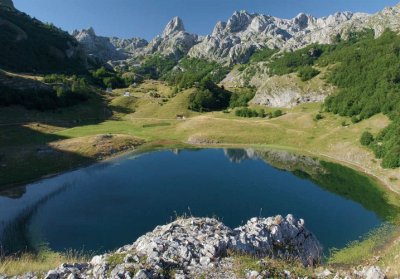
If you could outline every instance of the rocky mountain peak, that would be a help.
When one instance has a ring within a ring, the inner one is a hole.
[[[255,15],[250,14],[246,11],[236,11],[231,17],[228,21],[226,28],[231,32],[239,32],[245,30],[250,24],[252,20]]]
[[[166,37],[171,35],[182,31],[183,33],[185,30],[184,25],[182,19],[178,17],[174,17],[166,26],[163,32],[162,37]]]
[[[217,36],[223,32],[227,25],[227,23],[225,22],[219,21],[215,26],[212,33],[212,36]]]
[[[315,19],[311,16],[304,13],[299,13],[293,20],[294,24],[298,25],[301,30],[307,28],[314,20]]]
[[[84,38],[93,38],[97,37],[94,29],[92,28],[94,27],[88,27],[90,28],[79,30],[74,30],[72,33],[72,35],[78,39],[78,41]]]

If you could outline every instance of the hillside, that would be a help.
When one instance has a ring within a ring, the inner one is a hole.
[[[60,72],[72,72],[77,73],[86,71],[86,57],[77,41],[72,36],[51,24],[43,23],[13,8],[12,1],[6,1],[2,0],[0,4],[0,68],[13,71],[37,73]]]

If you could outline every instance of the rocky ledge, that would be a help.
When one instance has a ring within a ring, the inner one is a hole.
[[[268,271],[268,263],[262,258],[275,259],[280,259],[298,263],[306,267],[314,266],[320,262],[323,256],[323,251],[322,247],[314,235],[306,229],[302,219],[297,220],[291,214],[285,218],[279,216],[264,218],[253,218],[244,225],[235,229],[231,229],[216,219],[206,218],[195,218],[181,219],[166,225],[157,227],[151,232],[139,238],[135,243],[123,247],[112,253],[96,256],[88,263],[78,264],[63,264],[59,268],[50,271],[45,275],[45,279],[53,279],[66,278],[70,279],[87,278],[129,278],[140,279],[163,278],[263,278],[276,277],[276,273],[272,274]],[[247,270],[242,276],[234,272],[234,256],[239,257],[249,255],[257,261],[262,262],[266,269],[262,271]],[[365,274],[380,274],[384,277],[372,277],[376,278],[385,278],[378,268],[365,270]],[[328,269],[314,276],[319,277],[328,277],[333,275]],[[294,278],[289,271],[283,270],[280,277]],[[34,274],[27,274],[17,279],[39,278]],[[360,273],[358,278],[367,278]]]

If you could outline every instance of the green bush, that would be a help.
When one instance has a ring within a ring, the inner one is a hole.
[[[243,90],[242,90],[239,92],[233,92],[231,97],[229,106],[230,108],[241,107],[245,107],[247,106],[249,101],[251,101],[254,97],[256,93],[255,89],[251,88]]]
[[[255,63],[259,62],[268,61],[278,50],[276,49],[265,48],[257,50],[251,55],[250,60],[251,63]]]
[[[183,88],[188,88],[192,87],[199,82],[204,79],[208,79],[215,83],[219,83],[226,75],[229,71],[229,67],[225,67],[218,63],[196,58],[190,58],[186,57],[179,61],[178,68],[168,72],[163,77],[170,85],[174,85]]]
[[[231,96],[231,92],[227,91],[223,88],[219,87],[209,79],[206,79],[200,82],[198,89],[190,95],[189,100],[189,109],[200,112],[218,110],[222,110],[226,109],[229,105],[230,98]]]
[[[302,81],[307,81],[313,78],[319,74],[321,72],[311,66],[303,66],[305,67],[301,67],[298,71],[298,77],[300,77]]]
[[[272,113],[272,117],[277,118],[275,117],[279,117],[283,115],[283,112],[280,110],[276,110]]]
[[[321,114],[319,113],[315,115],[314,119],[317,121],[321,120],[325,117]]]
[[[92,76],[92,79],[93,83],[104,88],[123,88],[128,86],[131,84],[126,84],[125,80],[116,72],[111,70],[108,70],[103,67],[91,72]]]
[[[332,47],[324,45],[318,45],[314,44],[302,49],[298,50],[294,52],[287,52],[279,57],[275,57],[269,65],[270,70],[272,74],[281,75],[292,73],[304,68],[313,66],[318,60],[324,52],[329,52]]]
[[[246,107],[244,108],[240,108],[235,111],[235,115],[241,117],[249,117],[247,118],[257,117],[264,118],[266,115],[265,110],[263,109],[258,110],[252,109]]]
[[[54,90],[36,89],[22,90],[11,88],[0,84],[0,106],[20,105],[28,109],[33,109],[42,111],[49,110],[54,110],[58,108],[70,106],[86,101],[89,97],[88,92],[74,92],[71,90],[62,86],[59,87]]]
[[[177,63],[175,59],[159,55],[160,54],[156,54],[146,57],[145,59],[139,67],[134,69],[134,73],[146,79],[153,79],[157,80],[163,78],[168,72],[172,70]]]
[[[388,151],[383,158],[382,162],[382,166],[385,168],[398,168],[400,165],[400,156],[399,158],[400,150],[400,146],[396,146]]]
[[[365,146],[369,146],[374,140],[374,139],[373,135],[369,132],[366,131],[365,133],[364,131],[360,139],[360,143]]]
[[[354,124],[355,124],[361,121],[359,117],[355,115],[354,114],[351,118],[351,122]]]

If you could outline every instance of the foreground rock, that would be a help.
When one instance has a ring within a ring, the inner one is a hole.
[[[215,219],[207,218],[196,218],[180,219],[172,223],[157,227],[151,232],[141,237],[131,245],[127,245],[119,249],[114,253],[95,256],[89,263],[68,265],[64,264],[58,268],[47,273],[46,278],[50,279],[57,278],[169,278],[197,278],[199,274],[230,274],[227,278],[235,277],[232,268],[233,262],[228,255],[250,255],[261,258],[267,256],[271,258],[290,260],[298,260],[306,266],[311,266],[319,263],[323,255],[321,246],[315,236],[304,227],[304,221],[295,219],[291,214],[284,218],[280,216],[266,218],[254,218],[248,221],[245,225],[235,229],[231,229]],[[21,278],[31,278],[29,274]]]
[[[294,274],[284,268],[277,270],[273,262],[275,258],[291,262],[287,266],[289,270],[295,262],[305,267],[304,271],[313,278],[386,278],[378,267],[369,267],[344,273],[337,272],[326,269],[311,269],[322,260],[322,248],[315,236],[304,227],[304,221],[295,219],[291,214],[285,218],[279,216],[268,218],[253,218],[244,225],[235,229],[231,229],[215,219],[207,218],[195,218],[181,219],[166,225],[157,227],[151,232],[141,237],[134,244],[124,246],[113,253],[96,256],[88,263],[76,264],[63,264],[59,267],[46,273],[44,277],[48,279],[109,278],[127,278],[141,279],[164,278],[258,278],[296,278],[307,276]],[[30,273],[16,278],[20,279],[39,278],[43,275]],[[254,262],[247,266],[243,266],[241,257],[246,257]],[[253,271],[256,266],[261,267]],[[7,278],[0,275],[1,279]]]

